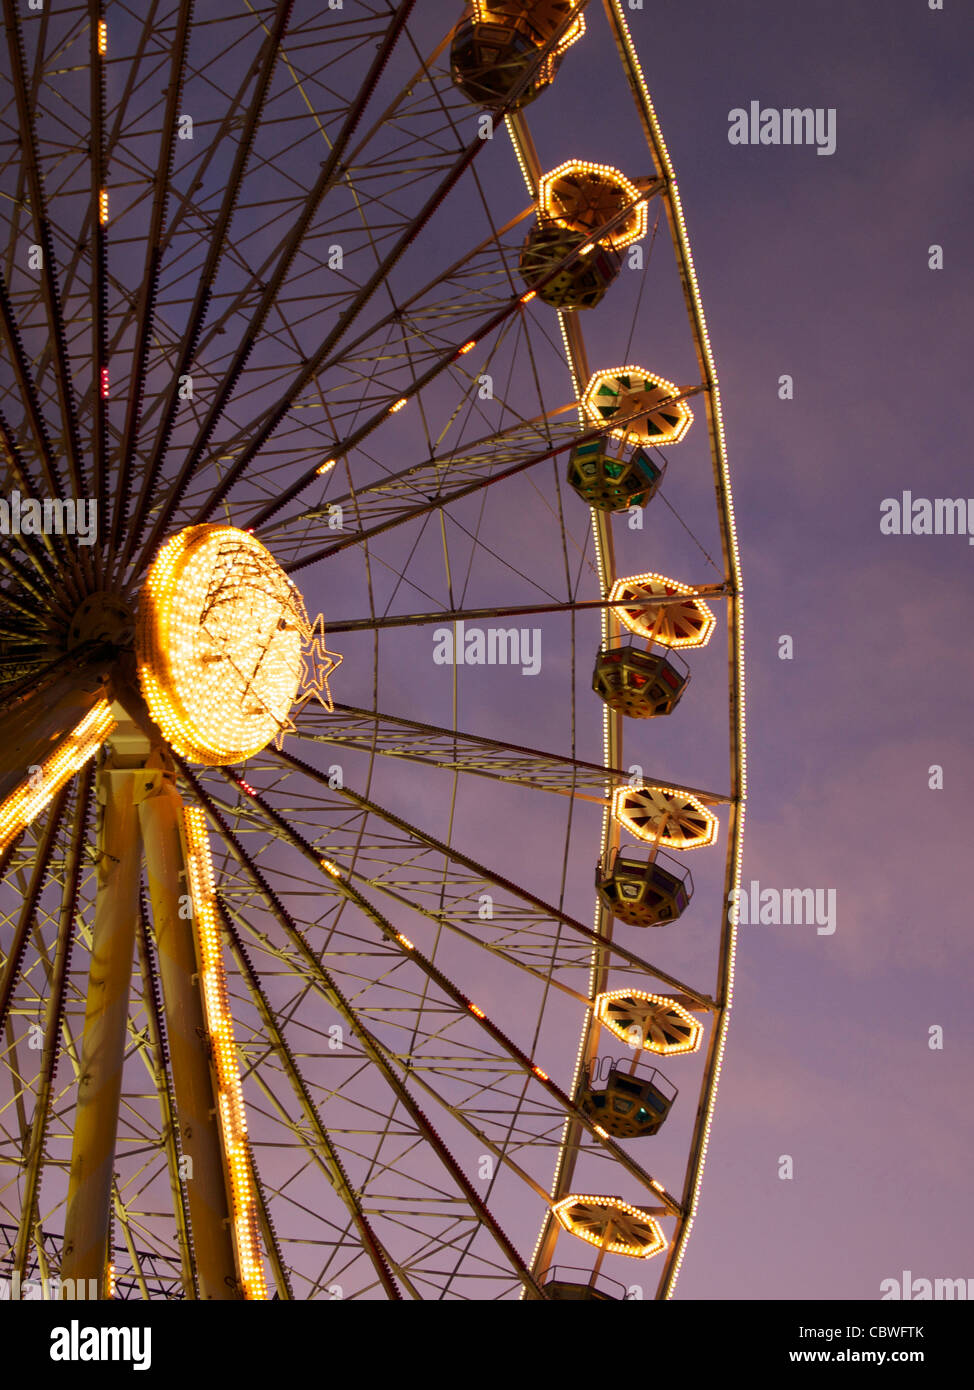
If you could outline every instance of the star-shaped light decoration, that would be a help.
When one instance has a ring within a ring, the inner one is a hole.
[[[290,716],[280,728],[275,744],[280,749],[285,733],[297,731],[293,719],[313,697],[328,712],[333,712],[334,707],[329,685],[329,678],[343,661],[343,656],[329,651],[326,646],[323,614],[319,613],[312,623],[304,612],[299,624],[303,645],[303,663],[298,695]]]

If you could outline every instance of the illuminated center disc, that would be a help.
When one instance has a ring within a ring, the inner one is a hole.
[[[263,545],[248,533],[221,524],[190,527],[168,540],[149,569],[140,597],[137,639],[139,679],[150,714],[176,752],[197,763],[220,765],[243,761],[261,750],[287,728],[304,670],[303,647],[308,631],[308,618],[300,593]]]

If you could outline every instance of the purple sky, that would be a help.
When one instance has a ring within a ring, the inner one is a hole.
[[[829,937],[808,926],[741,926],[735,1007],[699,1219],[679,1287],[680,1298],[875,1298],[886,1276],[971,1277],[970,1078],[974,1040],[968,997],[971,968],[967,869],[971,833],[972,551],[963,536],[882,536],[879,503],[906,490],[927,498],[974,496],[968,451],[954,404],[966,398],[971,290],[969,255],[970,181],[957,166],[974,133],[965,72],[973,28],[961,5],[930,13],[923,0],[779,5],[748,0],[734,5],[664,3],[631,20],[679,179],[721,378],[742,548],[749,678],[750,793],[743,877],[766,886],[836,889],[838,929]],[[765,107],[835,107],[838,149],[830,158],[807,148],[738,148],[727,143],[727,112],[755,99]],[[782,373],[794,375],[795,400],[779,401],[776,382]],[[944,246],[944,270],[928,270],[928,246]],[[794,660],[778,660],[779,635],[794,637]],[[794,1180],[778,1179],[778,1158],[794,1158]],[[943,766],[944,790],[927,787],[932,764]],[[927,1046],[932,1025],[943,1027],[943,1051]]]

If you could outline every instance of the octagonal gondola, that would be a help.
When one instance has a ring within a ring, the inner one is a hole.
[[[584,19],[579,15],[564,31],[562,37],[539,62],[539,51],[548,46],[571,12],[572,0],[474,0],[472,16],[462,21],[455,31],[451,48],[451,68],[454,82],[469,100],[488,109],[503,107],[516,92],[512,109],[517,110],[527,105],[553,82],[563,52],[584,33]]]
[[[595,882],[600,901],[614,916],[630,925],[643,927],[656,926],[677,920],[688,907],[693,891],[692,875],[668,856],[661,854],[648,861],[617,848],[611,855],[606,865],[601,862],[597,868]]]
[[[548,223],[540,223],[531,230],[523,246],[519,261],[519,269],[525,283],[546,304],[560,310],[577,310],[595,307],[602,299],[622,268],[622,253],[593,241],[585,234]]]
[[[654,1136],[663,1124],[677,1095],[677,1089],[656,1069],[645,1075],[633,1074],[618,1064],[613,1066],[603,1087],[586,1087],[579,1096],[579,1107],[614,1138],[636,1138]]]
[[[665,463],[655,461],[644,448],[637,448],[627,457],[622,447],[603,437],[577,444],[570,452],[567,481],[586,504],[601,511],[614,512],[626,511],[633,507],[645,507],[657,491],[665,470]]]
[[[616,1280],[608,1278],[600,1273],[596,1275],[589,1269],[567,1266],[555,1266],[549,1272],[549,1276],[544,1285],[545,1298],[554,1301],[624,1301],[627,1296],[627,1288]]]
[[[650,718],[672,713],[690,682],[689,669],[670,653],[647,651],[633,644],[622,644],[612,647],[601,647],[593,673],[593,689],[610,708],[632,718]]]
[[[521,88],[514,102],[514,110],[526,106],[552,83],[558,61],[552,56],[538,63],[538,47],[516,23],[467,21],[458,26],[451,48],[451,67],[455,84],[472,103],[488,109],[503,107],[517,88]]]

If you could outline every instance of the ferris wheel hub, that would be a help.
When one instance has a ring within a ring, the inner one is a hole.
[[[220,524],[202,524],[183,529],[166,542],[151,565],[139,596],[136,650],[139,686],[152,719],[176,753],[200,764],[218,766],[242,762],[294,728],[290,717],[303,688],[331,709],[327,678],[342,659],[325,651],[322,619],[310,621],[300,591],[270,553],[250,532]]]
[[[68,651],[92,642],[103,642],[117,648],[131,648],[134,642],[135,628],[135,616],[130,604],[117,592],[99,591],[86,596],[71,618],[66,637],[66,644]]]

